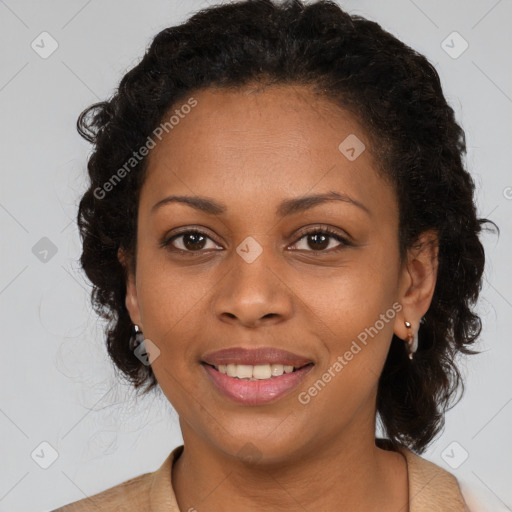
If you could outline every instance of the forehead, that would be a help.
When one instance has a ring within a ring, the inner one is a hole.
[[[150,152],[147,173],[141,200],[155,202],[170,193],[193,194],[221,198],[224,203],[244,203],[246,209],[262,200],[268,203],[275,199],[334,190],[362,199],[373,196],[385,203],[392,200],[392,193],[376,172],[376,165],[366,133],[355,117],[327,100],[314,94],[307,86],[270,86],[263,90],[246,88],[235,91],[220,89],[205,89],[190,95],[196,102],[194,108],[179,110],[190,98],[177,103],[164,118],[164,122],[175,113],[174,124]]]

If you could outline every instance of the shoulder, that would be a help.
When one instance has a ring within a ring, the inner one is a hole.
[[[508,510],[492,494],[483,487],[462,479],[458,479],[452,474],[441,467],[425,459],[406,448],[402,447],[398,450],[406,457],[409,469],[409,479],[412,492],[410,497],[411,503],[417,505],[410,510],[431,510],[477,512],[495,512]],[[439,504],[440,509],[432,508],[433,503]]]
[[[55,510],[52,512],[85,512],[102,510],[106,510],[120,512],[127,512],[134,507],[141,511],[149,510],[149,494],[154,473],[146,473],[128,480],[94,495],[69,504]]]
[[[454,486],[459,490],[458,482],[455,476],[446,470],[434,463],[424,458],[405,447],[400,447],[399,450],[406,458],[409,469],[409,476],[414,483],[426,485],[437,490],[441,490],[444,488],[450,488]]]
[[[409,483],[409,499],[411,512],[432,512],[436,511],[451,512],[474,512],[469,510],[461,491],[458,481],[455,476],[441,467],[421,457],[404,446],[398,447],[398,451],[403,454],[407,462]]]
[[[111,512],[173,512],[178,510],[171,483],[171,471],[173,462],[178,458],[183,449],[183,445],[175,448],[156,471],[142,474],[96,494],[56,509],[51,512],[95,512],[107,510]]]

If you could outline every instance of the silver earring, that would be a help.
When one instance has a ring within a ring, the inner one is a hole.
[[[135,323],[134,328],[134,332],[130,338],[129,343],[130,350],[134,351],[137,347],[143,343],[144,343],[144,337],[142,332],[139,328]]]
[[[407,321],[404,321],[405,325],[409,331],[407,337],[406,345],[409,358],[409,359],[413,360],[413,354],[417,351],[418,345],[418,331],[414,332],[414,336],[410,330],[412,327],[411,323]]]

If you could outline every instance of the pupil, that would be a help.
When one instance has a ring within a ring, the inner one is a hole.
[[[191,249],[192,250],[197,249],[201,249],[203,246],[197,247],[196,243],[197,244],[201,244],[202,243],[197,241],[201,238],[204,246],[204,240],[205,237],[200,234],[195,233],[191,233],[189,234],[184,236],[184,244],[187,249]],[[192,240],[191,244],[189,241]]]
[[[312,247],[314,249],[323,249],[327,247],[328,245],[328,240],[327,242],[328,237],[323,234],[313,234],[311,235],[310,236],[310,240],[314,240]],[[320,238],[324,239],[323,240],[319,245],[318,243],[318,239]]]

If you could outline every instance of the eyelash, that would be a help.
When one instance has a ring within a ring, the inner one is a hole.
[[[336,248],[328,250],[317,250],[319,251],[310,250],[305,252],[320,253],[329,253],[341,251],[345,247],[353,245],[344,237],[339,234],[339,233],[328,227],[324,227],[322,228],[315,228],[301,233],[299,237],[293,245],[297,244],[301,240],[308,235],[319,234],[327,235],[332,238],[341,243],[341,245]],[[176,239],[185,235],[192,234],[197,234],[205,236],[216,243],[214,240],[205,233],[195,228],[190,228],[169,238],[164,238],[159,245],[163,248],[166,248],[172,252],[177,252],[191,254],[200,254],[206,251],[202,250],[193,251],[180,249],[172,246],[172,242]]]

